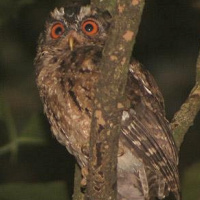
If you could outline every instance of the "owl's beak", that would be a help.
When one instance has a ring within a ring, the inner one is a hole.
[[[70,50],[73,51],[74,44],[74,40],[73,36],[70,36],[68,40],[69,44]]]

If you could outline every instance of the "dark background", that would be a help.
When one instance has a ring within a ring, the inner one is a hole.
[[[35,74],[33,62],[36,51],[37,39],[39,34],[43,27],[46,18],[51,10],[70,1],[63,0],[58,1],[54,0],[1,0],[0,3],[0,200],[43,199],[57,200],[66,199],[71,195],[73,186],[74,160],[63,147],[56,142],[51,135],[48,123],[43,113],[42,108],[34,78]],[[167,117],[170,121],[174,114],[180,107],[186,98],[194,84],[195,76],[195,66],[200,44],[200,2],[193,0],[147,0],[141,24],[133,54],[141,62],[151,71],[158,83],[165,98]],[[189,131],[186,136],[180,152],[180,171],[183,196],[183,200],[200,200],[200,114],[196,119],[193,126]]]

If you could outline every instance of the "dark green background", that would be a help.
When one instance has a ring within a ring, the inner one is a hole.
[[[0,0],[0,200],[30,200],[34,199],[53,200],[58,200],[69,199],[68,196],[71,196],[73,184],[74,160],[61,145],[59,145],[51,135],[48,123],[42,112],[42,106],[40,102],[34,79],[34,73],[33,60],[36,53],[36,42],[39,34],[43,27],[45,20],[49,13],[54,7],[65,4],[70,1],[36,0]],[[165,98],[167,116],[169,121],[184,101],[194,84],[195,76],[195,66],[200,44],[200,2],[193,0],[147,0],[134,52],[134,56],[138,59],[151,71],[158,83]],[[200,114],[196,119],[193,126],[189,131],[182,146],[180,154],[180,169],[183,194],[183,200],[200,200]]]

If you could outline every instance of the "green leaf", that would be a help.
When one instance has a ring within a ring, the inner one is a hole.
[[[34,184],[28,183],[14,183],[10,184],[0,185],[0,199],[3,200],[68,200],[70,199],[68,195],[67,189],[67,185],[63,182],[52,182],[50,183],[38,183]]]
[[[47,142],[47,140],[45,132],[42,125],[41,120],[38,114],[34,114],[30,119],[26,125],[25,126],[22,132],[20,133],[18,138],[17,141],[20,145],[23,144],[28,145],[32,144],[39,145],[45,145]]]
[[[10,144],[6,145],[6,147],[4,147],[0,148],[0,154],[2,154],[2,152],[7,152],[8,149],[11,153],[11,158],[12,160],[16,160],[18,152],[18,143],[16,142],[17,138],[17,130],[15,124],[14,119],[11,112],[9,104],[6,102],[4,98],[0,95],[0,119],[5,123],[7,130],[7,134],[9,138]]]
[[[19,134],[21,139],[21,137],[29,138],[38,139],[42,141],[45,141],[46,140],[46,136],[45,132],[43,128],[43,123],[42,125],[41,120],[38,114],[33,114],[28,122],[23,129],[23,131]]]

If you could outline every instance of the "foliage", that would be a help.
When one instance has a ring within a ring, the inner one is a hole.
[[[45,136],[46,135],[42,134],[43,130],[42,131],[41,121],[39,121],[39,117],[37,115],[33,114],[30,119],[24,127],[23,127],[21,132],[17,132],[17,128],[12,115],[8,104],[1,98],[0,101],[0,120],[4,123],[6,128],[9,141],[6,145],[0,147],[0,155],[2,155],[9,152],[11,153],[12,159],[17,159],[17,155],[18,151],[20,145],[43,145],[46,143]]]

